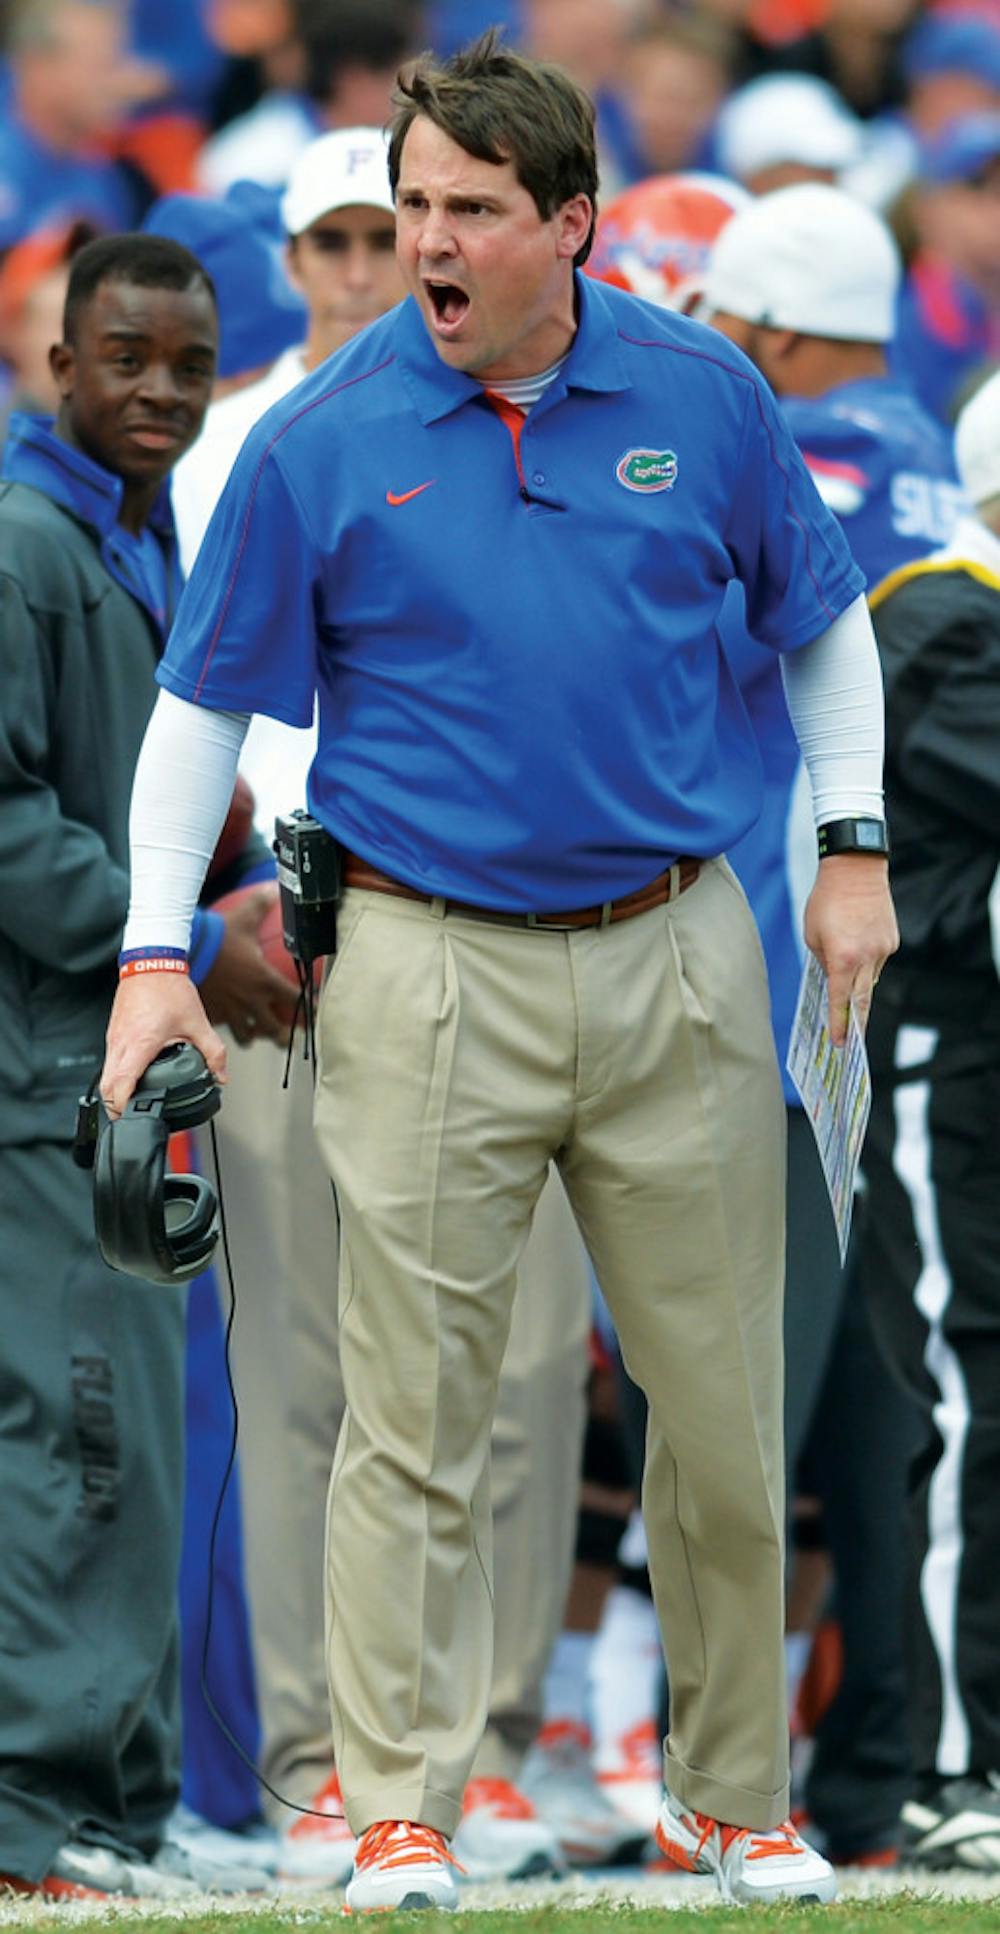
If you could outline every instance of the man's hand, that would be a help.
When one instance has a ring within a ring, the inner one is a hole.
[[[830,1039],[839,1046],[845,1041],[852,1000],[862,1029],[866,1025],[874,987],[885,961],[899,947],[899,936],[888,881],[888,864],[882,856],[859,853],[835,854],[819,862],[817,878],[805,910],[804,938],[827,975]]]
[[[290,984],[265,958],[257,938],[264,915],[278,898],[277,884],[270,882],[248,890],[238,902],[224,911],[225,933],[218,956],[200,986],[206,1014],[214,1024],[228,1026],[239,1045],[246,1045],[259,1038],[269,1038],[286,1046],[295,1010],[295,993]]]
[[[226,1049],[210,1022],[227,1025],[241,1046],[261,1036],[287,1044],[296,998],[288,981],[265,960],[257,938],[262,918],[277,896],[277,885],[265,882],[224,912],[225,931],[219,953],[199,992],[186,974],[152,972],[128,977],[119,984],[108,1027],[106,1057],[99,1084],[102,1099],[112,1119],[122,1113],[142,1073],[168,1043],[185,1039],[200,1049],[216,1081],[226,1083]]]
[[[100,1095],[112,1120],[120,1116],[146,1068],[167,1045],[178,1040],[189,1041],[200,1049],[215,1080],[224,1084],[226,1077],[225,1046],[208,1022],[197,990],[186,973],[152,972],[130,977],[119,983],[107,1030],[107,1053],[99,1084]]]

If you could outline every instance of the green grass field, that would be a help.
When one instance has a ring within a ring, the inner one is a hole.
[[[700,1908],[595,1904],[571,1908],[557,1906],[496,1909],[448,1914],[389,1914],[366,1918],[365,1924],[378,1934],[476,1934],[759,1934],[893,1934],[996,1934],[1000,1925],[1000,1901],[920,1896],[903,1892],[883,1897],[844,1900],[825,1908],[794,1906],[743,1909],[710,1905]],[[164,1915],[129,1903],[93,1910],[80,1904],[58,1908],[0,1898],[0,1927],[22,1927],[36,1934],[68,1934],[69,1929],[129,1923],[151,1934],[234,1934],[243,1927],[251,1934],[295,1934],[299,1931],[344,1927],[344,1918],[336,1901],[266,1905]]]

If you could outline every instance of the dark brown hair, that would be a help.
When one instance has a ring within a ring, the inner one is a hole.
[[[389,172],[392,189],[396,193],[403,142],[415,118],[423,115],[473,157],[498,165],[511,161],[520,184],[531,194],[542,220],[547,221],[564,203],[581,193],[588,197],[596,216],[597,170],[593,106],[588,96],[560,68],[514,53],[501,44],[498,30],[493,28],[443,62],[426,53],[399,77],[390,129]],[[591,252],[593,221],[586,241],[573,260],[579,268]]]

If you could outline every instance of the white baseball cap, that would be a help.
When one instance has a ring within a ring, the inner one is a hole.
[[[788,162],[837,174],[860,159],[864,138],[860,121],[849,111],[834,88],[821,80],[802,73],[763,75],[735,91],[721,108],[714,131],[719,169],[738,180],[747,181],[763,170]]]
[[[973,506],[1000,495],[1000,370],[985,381],[960,411],[956,423],[954,449],[959,478]]]
[[[382,130],[371,126],[332,130],[316,139],[303,150],[293,166],[281,204],[281,214],[287,234],[297,236],[325,214],[348,206],[363,205],[395,212],[388,174],[388,143]]]
[[[705,277],[701,314],[723,311],[753,323],[846,341],[889,342],[895,333],[895,303],[902,268],[896,244],[883,220],[844,191],[811,181],[776,190],[734,215],[715,242]]]

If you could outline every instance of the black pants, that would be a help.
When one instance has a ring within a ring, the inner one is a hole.
[[[184,1289],[149,1286],[107,1268],[95,1245],[89,1175],[73,1166],[68,1146],[38,1142],[26,1148],[0,1148],[0,1500],[0,1869],[34,1882],[44,1876],[56,1851],[70,1838],[88,1839],[147,1856],[155,1851],[179,1788],[177,1577],[183,1502]]]
[[[1000,1033],[995,1014],[957,993],[935,1004],[907,999],[908,979],[900,973],[898,995],[875,1004],[868,1036],[875,1102],[863,1161],[870,1193],[863,1258],[863,1284],[880,1348],[893,1371],[920,1407],[920,1443],[910,1471],[907,1513],[908,1558],[906,1619],[910,1715],[916,1775],[924,1779],[1000,1768]]]
[[[804,1792],[809,1815],[822,1830],[827,1847],[839,1860],[897,1843],[899,1811],[911,1787],[902,1624],[905,1552],[903,1526],[907,1471],[915,1435],[915,1412],[908,1398],[894,1383],[875,1346],[859,1283],[854,1246],[848,1256],[840,1319],[803,1456],[803,1487],[819,1494],[834,1573],[834,1609],[842,1635],[843,1673],[833,1699],[819,1723]]]
[[[789,1110],[789,1172],[785,1318],[786,1386],[786,1451],[790,1494],[798,1481],[820,1497],[834,1575],[834,1608],[843,1638],[843,1673],[834,1697],[819,1723],[805,1793],[809,1813],[830,1851],[840,1859],[895,1843],[899,1811],[910,1786],[901,1619],[904,1548],[901,1523],[915,1425],[911,1404],[894,1384],[876,1349],[859,1286],[858,1256],[864,1224],[864,1204],[858,1204],[846,1267],[841,1270],[831,1209],[812,1131],[802,1110]]]

